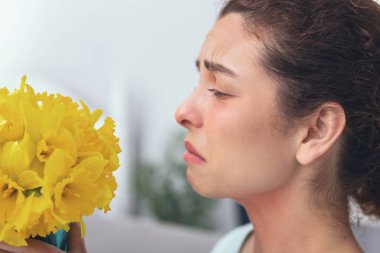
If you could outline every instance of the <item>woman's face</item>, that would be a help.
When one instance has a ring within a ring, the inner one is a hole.
[[[237,14],[230,14],[216,22],[207,36],[198,58],[197,63],[200,75],[198,86],[176,111],[176,121],[188,130],[188,134],[185,140],[185,145],[188,151],[184,154],[184,158],[187,162],[187,177],[189,182],[198,193],[208,197],[243,199],[256,194],[272,190],[280,186],[290,179],[297,165],[295,157],[296,143],[293,136],[276,125],[281,122],[275,102],[276,92],[276,86],[274,82],[266,73],[258,61],[260,42],[255,38],[246,34],[243,30],[241,17]]]

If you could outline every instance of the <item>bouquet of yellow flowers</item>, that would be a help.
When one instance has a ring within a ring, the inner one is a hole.
[[[68,231],[70,222],[81,222],[83,235],[85,227],[81,217],[91,215],[96,208],[107,212],[117,186],[113,171],[119,167],[118,153],[120,152],[119,139],[114,136],[115,123],[110,117],[106,118],[102,126],[98,128],[94,127],[102,114],[101,110],[90,111],[88,107],[81,101],[81,106],[70,98],[58,94],[36,93],[27,83],[24,75],[19,89],[11,93],[5,88],[0,89],[0,241],[16,246],[26,245],[26,239],[34,237],[45,237],[62,229]]]

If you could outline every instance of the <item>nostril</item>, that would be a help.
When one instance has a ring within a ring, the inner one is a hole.
[[[189,120],[185,119],[184,119],[180,121],[179,124],[184,127],[186,128],[191,124]]]
[[[184,114],[178,109],[175,114],[175,119],[178,124],[182,125],[182,123],[185,119]]]
[[[190,123],[189,119],[188,118],[188,114],[186,110],[185,111],[182,106],[178,108],[175,113],[175,119],[178,124],[186,128]]]
[[[175,119],[177,123],[183,127],[188,129],[189,130],[192,126],[197,127],[201,126],[202,125],[202,121],[201,116],[199,109],[194,102],[194,101],[188,99],[178,107],[175,113]]]

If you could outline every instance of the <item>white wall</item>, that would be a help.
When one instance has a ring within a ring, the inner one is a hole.
[[[220,0],[151,0],[147,1],[127,0],[53,0],[0,0],[0,86],[17,87],[21,76],[27,73],[30,83],[38,90],[48,90],[52,92],[61,92],[72,97],[83,99],[92,109],[103,108],[106,115],[112,115],[117,121],[117,131],[121,139],[121,144],[124,151],[121,156],[122,167],[118,171],[119,188],[116,199],[113,204],[114,213],[122,213],[129,208],[126,203],[131,199],[125,192],[131,191],[125,182],[129,172],[128,163],[133,157],[134,133],[140,132],[143,157],[151,160],[160,159],[164,145],[169,132],[177,127],[174,118],[174,110],[186,96],[190,93],[197,82],[197,75],[194,62],[206,33],[216,17]],[[219,217],[230,216],[231,212],[230,204],[223,204]],[[221,225],[221,230],[226,230],[235,223],[231,221]]]

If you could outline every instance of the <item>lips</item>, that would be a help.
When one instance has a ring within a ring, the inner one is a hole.
[[[206,162],[206,161],[197,151],[191,144],[190,142],[186,141],[184,143],[186,150],[184,154],[183,155],[183,159],[189,163],[198,164],[200,164]]]

